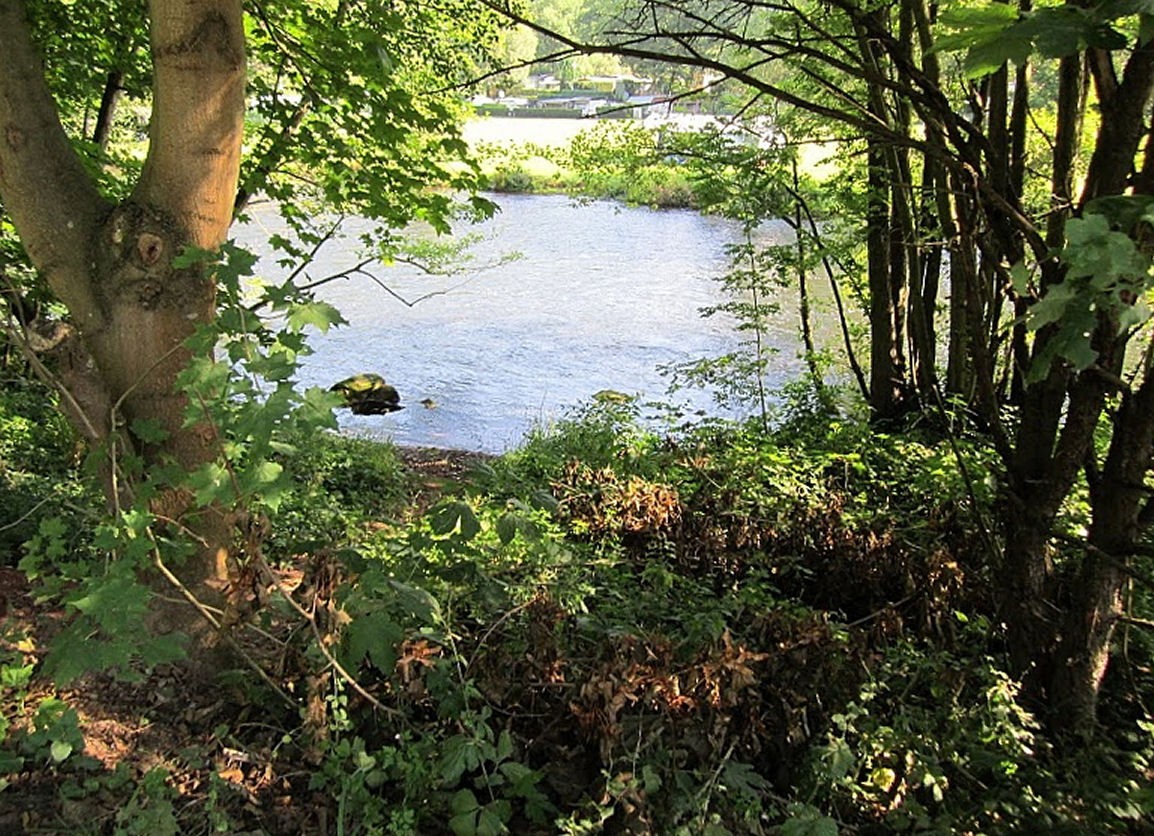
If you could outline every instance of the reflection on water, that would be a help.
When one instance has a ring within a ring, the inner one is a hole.
[[[432,278],[407,265],[381,269],[380,276],[393,292],[408,300],[443,290],[409,308],[363,276],[327,284],[318,294],[340,309],[350,324],[310,340],[315,350],[302,370],[301,383],[323,387],[357,372],[377,372],[398,388],[407,409],[387,416],[352,416],[342,411],[341,428],[357,433],[391,438],[400,444],[431,445],[498,452],[514,447],[535,423],[548,422],[603,388],[662,399],[668,382],[657,372],[657,366],[724,353],[737,342],[730,320],[700,318],[699,308],[719,301],[715,277],[726,271],[725,244],[736,239],[739,230],[728,222],[687,211],[654,211],[602,202],[578,205],[563,196],[498,196],[502,211],[481,229],[488,237],[474,249],[479,263],[494,262],[512,250],[523,254],[519,260],[452,278]],[[797,342],[790,318],[784,317],[770,341],[781,349],[772,386],[797,375]],[[328,253],[309,271],[316,277],[350,266],[356,258],[350,251]],[[260,218],[240,233],[241,243],[252,246],[261,238]],[[703,393],[694,398],[693,408],[707,407],[710,399]],[[265,262],[262,267],[269,279],[276,268]]]

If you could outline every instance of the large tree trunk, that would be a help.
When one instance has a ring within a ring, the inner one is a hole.
[[[172,261],[187,245],[210,251],[222,244],[230,224],[238,176],[244,112],[244,35],[240,0],[152,0],[150,4],[154,86],[149,152],[141,178],[129,200],[115,208],[104,200],[80,163],[62,126],[31,41],[23,3],[0,0],[0,196],[33,262],[71,314],[89,363],[74,364],[88,373],[91,395],[80,400],[91,433],[107,436],[119,425],[130,435],[135,421],[147,421],[167,432],[164,442],[137,445],[147,464],[170,460],[190,469],[215,456],[211,433],[202,427],[184,428],[184,402],[174,388],[175,377],[190,357],[182,344],[198,325],[212,320],[215,282],[200,268],[173,269]],[[182,520],[204,543],[197,558],[183,565],[183,579],[197,592],[208,592],[223,581],[229,527],[221,514],[211,511]],[[159,500],[154,510],[169,517],[183,517],[190,503],[173,493]],[[118,414],[106,414],[110,403]]]

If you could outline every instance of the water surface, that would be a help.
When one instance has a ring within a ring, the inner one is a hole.
[[[564,196],[499,196],[494,197],[503,211],[479,228],[487,238],[474,247],[474,260],[482,264],[499,261],[502,255],[518,251],[522,257],[512,262],[451,277],[432,277],[404,264],[375,271],[392,293],[409,301],[435,293],[410,307],[362,275],[325,285],[318,294],[340,309],[350,324],[311,339],[315,351],[302,368],[301,383],[323,387],[357,372],[377,372],[397,387],[407,408],[387,416],[354,416],[342,411],[341,428],[359,434],[390,438],[399,443],[500,452],[517,445],[530,428],[556,419],[600,390],[612,389],[646,398],[663,398],[668,384],[657,367],[731,351],[738,338],[730,319],[702,319],[698,310],[720,300],[716,277],[728,269],[724,246],[740,233],[732,223],[693,212],[628,208],[610,202],[576,203]],[[775,386],[798,374],[797,341],[791,319],[783,314],[770,339],[781,350],[770,383]],[[310,272],[315,278],[356,263],[353,244],[324,251]],[[273,218],[260,215],[240,236],[243,243],[253,244]],[[693,410],[710,406],[710,397],[699,392],[689,405]],[[261,268],[271,279],[275,269],[266,263]]]

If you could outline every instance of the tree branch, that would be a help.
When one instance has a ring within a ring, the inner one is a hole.
[[[82,328],[90,330],[101,325],[104,319],[89,283],[88,243],[108,207],[77,156],[62,125],[55,102],[47,86],[42,62],[33,45],[24,3],[19,0],[0,0],[0,123],[0,201],[10,215],[33,265],[45,275],[54,293],[68,306]]]

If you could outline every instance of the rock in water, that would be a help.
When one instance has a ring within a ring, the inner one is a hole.
[[[402,409],[398,392],[394,387],[386,383],[384,378],[379,375],[371,373],[362,373],[342,380],[330,387],[330,391],[339,392],[343,397],[346,404],[355,415],[375,415],[388,413]]]

